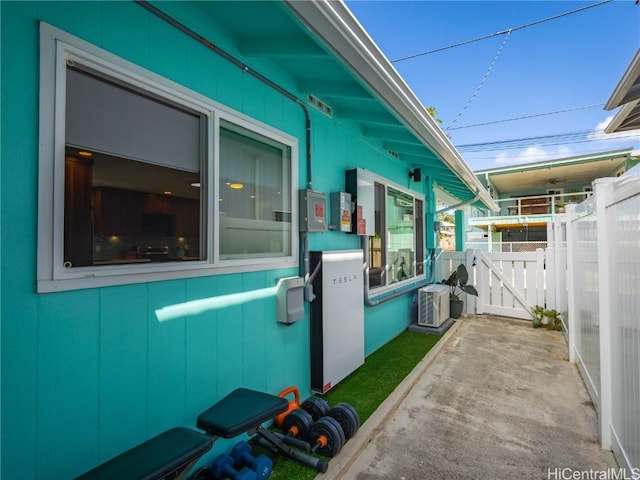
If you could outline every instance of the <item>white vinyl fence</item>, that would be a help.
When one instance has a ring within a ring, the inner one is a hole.
[[[550,309],[557,309],[557,295],[555,265],[557,261],[554,247],[544,250],[513,252],[488,252],[480,250],[468,250],[464,252],[444,252],[438,266],[437,280],[444,279],[462,263],[466,266],[469,272],[469,283],[474,285],[478,291],[478,297],[464,294],[465,312],[471,314],[475,313],[480,314],[486,313],[529,320],[532,318],[531,310],[537,305]],[[566,298],[565,274],[563,269],[562,286]]]
[[[596,180],[594,196],[580,204],[567,206],[567,242],[569,297],[569,340],[570,358],[577,363],[598,411],[601,444],[603,448],[612,449],[620,465],[629,471],[640,466],[640,349],[640,178],[631,176],[618,179],[608,178]]]

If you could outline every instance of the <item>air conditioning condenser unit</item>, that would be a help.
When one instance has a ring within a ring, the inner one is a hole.
[[[449,317],[449,289],[448,285],[432,284],[418,290],[418,325],[437,328],[441,326]]]

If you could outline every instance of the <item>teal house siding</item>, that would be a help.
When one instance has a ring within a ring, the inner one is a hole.
[[[174,304],[273,287],[280,278],[299,274],[298,267],[223,274],[36,294],[38,220],[39,104],[39,23],[44,22],[298,139],[298,185],[303,189],[307,183],[304,113],[301,107],[132,2],[51,2],[1,2],[2,121],[1,142],[1,326],[2,410],[1,477],[8,479],[68,479],[175,425],[194,426],[198,414],[233,389],[241,386],[276,393],[293,384],[299,387],[304,398],[309,395],[309,315],[290,327],[275,322],[275,297],[261,298],[163,322],[159,321],[155,310]],[[327,193],[344,190],[344,170],[362,167],[431,199],[424,183],[414,183],[407,178],[407,163],[388,155],[382,141],[364,134],[351,120],[341,118],[338,111],[331,119],[311,108],[313,189]],[[407,294],[374,307],[365,307],[365,355],[372,353],[408,327],[413,295]],[[191,4],[168,2],[162,8],[251,65],[252,59],[243,57],[223,19],[213,20]],[[329,231],[309,236],[309,250],[360,249],[359,236]],[[273,63],[256,61],[259,72],[304,100],[296,80]],[[217,441],[212,455],[230,445],[224,441]]]

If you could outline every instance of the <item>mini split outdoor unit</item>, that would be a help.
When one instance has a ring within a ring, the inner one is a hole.
[[[418,290],[418,325],[437,328],[449,318],[449,289],[448,285],[432,284]]]

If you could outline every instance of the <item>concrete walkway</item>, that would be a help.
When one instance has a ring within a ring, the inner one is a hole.
[[[575,471],[603,471],[617,467],[612,453],[601,449],[598,444],[596,413],[575,365],[567,362],[567,348],[561,333],[531,328],[530,323],[483,315],[470,317],[456,322],[446,335],[364,425],[330,464],[328,472],[317,477],[322,479],[387,480],[537,479],[598,478],[585,476],[573,477]]]

